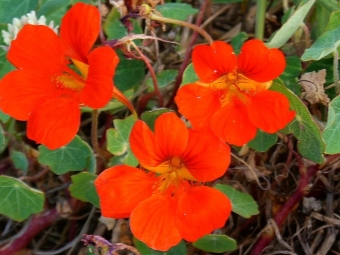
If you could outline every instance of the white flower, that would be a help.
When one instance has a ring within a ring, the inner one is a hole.
[[[38,19],[36,15],[35,11],[31,11],[31,12],[27,14],[22,16],[20,19],[16,18],[13,18],[12,23],[7,25],[7,30],[9,31],[3,30],[1,31],[4,41],[4,43],[8,45],[9,46],[12,40],[14,40],[17,36],[18,32],[22,29],[24,25],[28,24],[37,25],[44,25],[49,27],[56,33],[58,33],[58,29],[59,25],[54,27],[54,23],[52,20],[47,26],[46,21],[46,17],[42,16]],[[1,48],[5,48],[7,47],[3,47]]]

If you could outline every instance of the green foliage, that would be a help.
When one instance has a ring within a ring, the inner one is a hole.
[[[286,66],[285,71],[281,74],[279,78],[283,81],[285,86],[292,91],[297,95],[298,95],[302,92],[300,91],[301,87],[297,84],[297,78],[300,74],[302,70],[301,63],[300,59],[296,56],[288,56],[290,57],[286,57]]]
[[[266,151],[272,146],[276,143],[277,139],[277,134],[269,134],[264,132],[258,129],[256,137],[251,141],[248,144],[249,147],[259,152],[264,152]]]
[[[142,254],[140,255],[187,255],[187,250],[186,245],[184,241],[182,241],[177,245],[168,250],[169,251],[163,252],[154,250],[148,247],[147,245],[135,238],[134,237],[134,242],[138,251]]]
[[[143,112],[141,116],[141,118],[148,126],[153,132],[154,130],[154,123],[157,118],[162,114],[168,112],[170,112],[170,110],[166,108],[160,108],[160,109],[149,111]]]
[[[0,12],[0,23],[11,23],[13,18],[19,18],[24,15],[37,8],[38,4],[38,0],[24,0],[26,1],[18,0],[0,0],[0,7],[1,5]]]
[[[2,125],[0,123],[0,153],[1,153],[7,148],[8,142],[8,137],[6,135]]]
[[[294,120],[281,131],[286,134],[293,133],[298,140],[298,149],[302,156],[308,159],[317,163],[321,163],[325,160],[322,155],[324,151],[325,146],[321,136],[321,133],[318,127],[313,120],[308,110],[304,104],[300,101],[298,97],[286,88],[284,86],[279,80],[275,80],[277,81],[272,85],[271,90],[277,91],[285,95],[289,99],[291,108],[296,111],[296,116]]]
[[[0,49],[0,79],[4,76],[9,72],[15,69],[13,65],[8,61],[7,60],[6,56],[7,54],[8,53],[1,48]],[[0,36],[1,39],[3,37],[1,36]]]
[[[0,176],[0,192],[1,196],[0,203],[0,213],[16,221],[22,221],[26,219],[31,215],[41,212],[43,209],[44,198],[44,194],[39,190],[33,189],[28,186],[23,182],[11,177],[7,176]]]
[[[15,168],[18,169],[22,170],[25,173],[27,173],[29,162],[28,164],[28,160],[25,154],[22,152],[14,150],[11,150],[10,157],[13,163]]]
[[[247,34],[244,32],[240,32],[240,33],[233,37],[230,43],[234,50],[235,54],[239,54],[240,52],[240,50],[245,41],[248,39],[248,34]]]
[[[92,173],[95,172],[95,166],[93,157],[93,153],[90,147],[80,138],[77,136],[68,144],[58,149],[54,150],[50,150],[46,146],[42,145],[38,147],[40,153],[38,157],[38,161],[42,164],[46,165],[55,173],[60,175],[72,171],[81,171],[85,169]]]
[[[303,61],[318,60],[337,50],[340,44],[340,11],[332,13],[329,21],[327,25],[326,30],[313,44],[310,48],[305,50],[304,54],[301,56],[301,60]]]
[[[10,120],[10,116],[4,113],[0,110],[0,121],[4,123],[6,123]]]
[[[267,43],[268,47],[273,48],[278,48],[284,45],[294,33],[300,26],[306,16],[313,5],[315,1],[316,0],[310,0],[304,4],[300,5],[298,9],[295,12],[288,20],[276,33],[272,38],[269,43]]]
[[[198,10],[193,8],[192,7],[191,5],[183,3],[166,3],[163,5],[158,5],[156,6],[156,10],[160,12],[164,17],[173,19],[180,20],[184,21],[190,15],[198,13]]]
[[[161,89],[164,88],[174,82],[178,72],[177,70],[165,70],[156,74],[156,78],[158,83],[158,87]],[[155,90],[154,89],[153,82],[151,78],[148,78],[146,81],[147,86],[148,84],[149,90],[147,91],[151,92]]]
[[[214,0],[211,2],[216,3],[225,4],[234,3],[241,2],[244,0]]]
[[[325,142],[326,146],[325,153],[329,154],[333,154],[340,153],[340,139],[339,141],[340,133],[340,96],[338,96],[332,100],[329,105],[328,112],[328,119],[327,124],[323,132],[322,136]]]
[[[215,188],[223,193],[230,199],[232,206],[232,211],[236,213],[245,218],[249,218],[253,215],[255,215],[259,213],[258,206],[257,204],[252,197],[248,194],[243,193],[238,191],[232,187],[228,185],[220,184],[218,184],[213,187]]]
[[[106,34],[110,40],[113,39],[119,39],[127,35],[127,33],[126,29],[120,20],[120,14],[116,8],[112,8],[103,26],[103,28]]]
[[[237,244],[235,240],[225,235],[211,234],[209,234],[199,239],[193,243],[193,246],[199,249],[207,252],[218,253],[222,253],[235,250],[237,248]]]
[[[39,17],[43,15],[48,18],[49,17],[54,14],[55,16],[55,13],[59,13],[60,16],[59,19],[58,18],[52,19],[57,22],[57,21],[62,18],[62,17],[66,11],[66,7],[70,5],[70,0],[57,0],[59,1],[51,0],[47,0],[42,4],[37,12],[37,17]]]
[[[71,176],[72,183],[69,187],[69,190],[72,196],[73,197],[85,202],[89,202],[91,203],[95,206],[99,208],[99,198],[96,191],[94,184],[94,180],[95,180],[97,176],[87,172],[82,172]]]
[[[194,69],[193,64],[189,64],[186,68],[183,74],[182,82],[181,86],[185,85],[186,84],[193,83],[199,80],[199,79]]]
[[[129,138],[131,130],[133,126],[136,121],[132,115],[122,120],[117,119],[113,121],[114,129],[112,128],[107,130],[107,150],[113,154],[113,155],[120,156],[119,158],[115,157],[113,159],[111,162],[111,165],[114,165],[123,163],[132,166],[138,166],[138,161],[134,156],[130,148]]]
[[[115,87],[116,85],[118,89],[123,92],[127,90],[131,89],[135,86],[141,84],[141,83],[144,78],[145,73],[144,68],[144,64],[142,61],[138,60],[129,60],[125,58],[121,52],[118,52],[118,53],[120,60],[115,72],[114,81]]]

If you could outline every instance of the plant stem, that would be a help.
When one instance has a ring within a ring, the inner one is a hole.
[[[98,111],[97,109],[93,109],[92,116],[92,121],[91,136],[91,140],[93,148],[95,153],[98,154],[100,153],[98,141],[98,115],[99,117]]]
[[[258,40],[263,40],[264,36],[265,19],[266,13],[266,5],[267,1],[265,0],[257,0],[256,18],[255,31],[255,38],[260,39]]]

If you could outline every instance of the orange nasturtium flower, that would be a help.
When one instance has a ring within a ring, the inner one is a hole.
[[[199,45],[194,48],[192,55],[194,69],[200,80],[193,84],[189,84],[180,88],[175,99],[180,113],[190,120],[193,127],[210,126],[219,137],[230,144],[241,146],[254,138],[258,128],[268,133],[274,133],[283,128],[294,118],[295,112],[289,109],[289,101],[284,95],[278,92],[268,90],[272,84],[272,80],[278,77],[284,70],[286,65],[284,55],[277,49],[269,49],[259,40],[248,40],[241,49],[241,53],[237,56],[230,45],[221,41],[216,41],[210,45]]]
[[[51,149],[55,149],[69,143],[77,133],[80,123],[80,106],[87,106],[95,109],[103,107],[111,100],[114,87],[112,79],[119,60],[115,52],[109,47],[99,47],[90,51],[98,36],[100,29],[100,14],[96,7],[78,2],[66,13],[62,20],[60,30],[60,38],[50,27],[37,25],[25,25],[16,39],[12,41],[7,57],[10,62],[19,70],[10,71],[0,82],[0,109],[18,120],[27,121],[27,136],[38,143],[44,144]]]
[[[101,173],[95,181],[95,185],[100,199],[101,212],[104,217],[117,218],[130,217],[130,226],[135,237],[147,244],[150,248],[165,251],[179,243],[182,238],[192,242],[218,228],[223,227],[231,211],[231,204],[228,198],[218,190],[203,185],[203,182],[212,181],[221,176],[225,173],[230,162],[230,148],[223,142],[208,127],[198,130],[188,129],[182,121],[173,113],[164,113],[155,121],[155,132],[151,131],[143,121],[137,121],[131,132],[130,139],[130,145],[133,152],[139,161],[141,166],[148,171],[124,165],[110,168]]]

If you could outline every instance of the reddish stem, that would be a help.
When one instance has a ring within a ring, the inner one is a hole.
[[[275,215],[274,220],[279,229],[283,224],[293,209],[301,200],[308,192],[307,186],[310,182],[310,180],[316,173],[319,169],[319,165],[310,166],[306,171],[299,170],[301,174],[300,179],[298,186],[296,190],[292,195],[286,202],[280,211]],[[268,246],[275,236],[274,231],[270,231],[269,233],[264,233],[255,244],[250,254],[253,255],[260,255],[264,249]]]
[[[177,92],[182,82],[182,77],[185,70],[189,63],[191,56],[191,52],[194,45],[196,41],[198,36],[198,32],[194,31],[190,42],[188,45],[187,49],[186,54],[183,61],[175,81],[174,89],[173,89],[171,97],[166,105],[169,108],[173,103]],[[207,7],[210,3],[210,0],[205,0],[202,5],[199,12],[196,22],[196,26],[200,26],[203,20],[204,14]]]
[[[0,255],[5,255],[14,254],[20,250],[26,247],[36,235],[40,233],[46,228],[52,225],[59,216],[58,212],[57,212],[56,208],[53,208],[44,213],[37,215],[33,216],[33,217],[28,227],[24,233],[20,236],[11,242],[6,244],[0,248]]]

